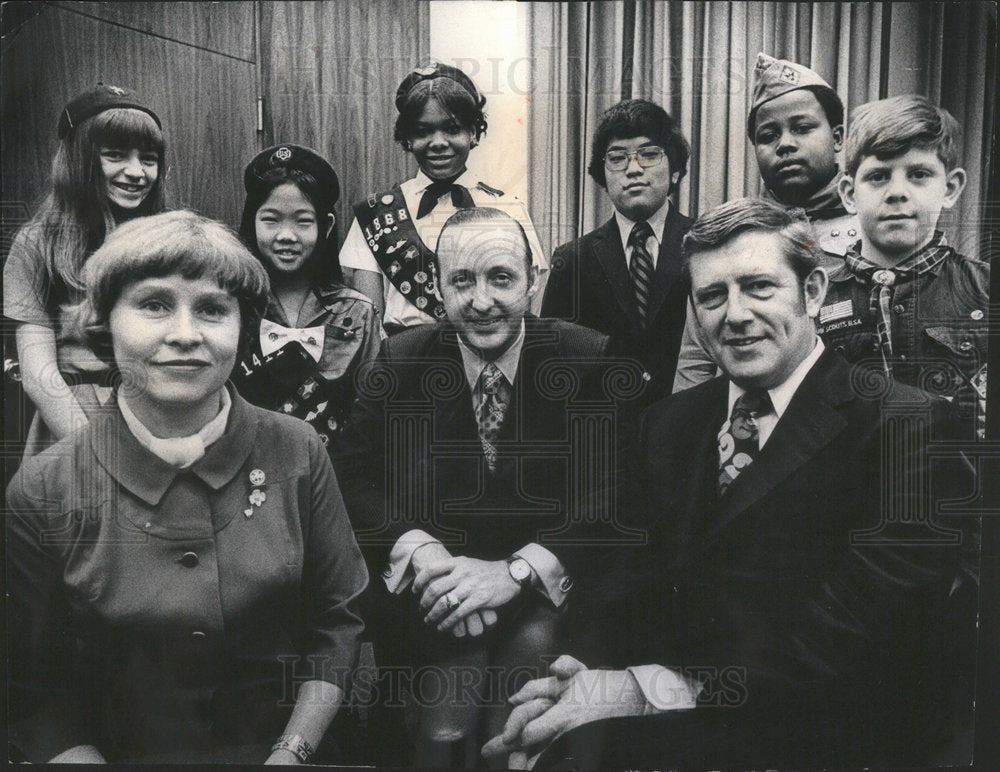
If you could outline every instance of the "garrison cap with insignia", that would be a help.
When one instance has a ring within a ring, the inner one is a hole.
[[[432,62],[427,65],[416,68],[407,75],[400,84],[395,95],[395,104],[397,111],[401,111],[411,90],[422,81],[440,78],[447,78],[459,84],[472,98],[477,107],[481,109],[485,104],[486,100],[469,76],[459,69],[449,65],[437,62]]]
[[[758,57],[754,70],[755,78],[752,101],[747,123],[747,134],[753,141],[756,111],[765,103],[793,90],[804,89],[829,92],[839,103],[841,101],[835,90],[821,77],[814,71],[797,63],[786,60],[776,59],[764,53],[758,53]]]
[[[99,83],[95,87],[73,98],[64,108],[60,115],[57,130],[59,139],[63,139],[83,121],[109,109],[121,108],[138,110],[146,113],[154,120],[157,126],[162,128],[161,121],[155,112],[143,102],[137,93],[130,89]]]
[[[266,173],[276,168],[294,169],[307,173],[315,179],[322,190],[328,195],[331,206],[339,200],[340,190],[338,177],[328,162],[313,150],[299,145],[286,143],[273,146],[262,151],[247,166],[244,176],[244,186],[248,193],[259,185]]]

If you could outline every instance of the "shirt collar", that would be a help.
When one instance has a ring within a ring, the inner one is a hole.
[[[522,318],[520,333],[510,347],[498,358],[494,362],[506,378],[509,384],[513,385],[519,364],[521,351],[525,338],[525,323]],[[458,342],[468,383],[474,392],[483,370],[490,362],[466,345],[459,335]]]
[[[670,201],[668,197],[663,205],[646,220],[650,226],[657,241],[658,246],[662,243],[665,223],[670,207]],[[615,217],[619,227],[619,231],[622,242],[623,250],[627,254],[629,237],[636,222],[628,218],[616,209]]]
[[[479,179],[467,169],[452,183],[469,189],[477,187]],[[416,183],[416,193],[421,194],[435,181],[428,177],[419,167],[414,179]]]
[[[140,443],[125,422],[121,409],[114,411],[110,427],[97,421],[93,422],[89,431],[91,447],[99,463],[109,475],[130,492],[152,506],[157,506],[181,470],[167,463]],[[190,467],[190,471],[214,490],[219,490],[233,479],[247,459],[257,443],[257,416],[248,403],[236,393],[231,384],[226,385],[232,403],[228,423],[223,434],[207,450],[204,456]]]
[[[824,344],[821,338],[817,336],[815,346],[811,353],[802,361],[784,382],[775,387],[768,390],[774,412],[779,420],[782,416],[805,377],[821,356],[825,348]],[[730,381],[727,416],[731,415],[733,407],[737,399],[745,393],[745,389]]]
[[[157,457],[178,468],[183,469],[189,467],[205,455],[206,449],[222,436],[228,421],[232,400],[224,387],[220,393],[221,406],[218,414],[207,423],[196,433],[185,437],[167,438],[156,438],[130,408],[123,393],[119,391],[117,401],[126,425],[139,443]]]

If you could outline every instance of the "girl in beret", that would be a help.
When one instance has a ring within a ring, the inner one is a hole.
[[[349,284],[375,301],[387,333],[392,334],[409,326],[442,320],[445,312],[437,291],[433,256],[443,224],[459,207],[486,206],[502,209],[520,222],[528,236],[534,264],[539,267],[539,276],[547,271],[547,263],[525,206],[515,197],[486,184],[466,168],[467,157],[486,131],[485,98],[470,78],[459,69],[435,62],[410,72],[396,91],[395,105],[399,113],[393,138],[418,162],[417,176],[358,202],[353,207],[355,217],[339,257]]]
[[[359,366],[376,358],[382,338],[378,316],[369,298],[345,286],[336,253],[337,241],[334,206],[339,197],[339,179],[325,159],[308,148],[287,144],[265,149],[248,164],[244,177],[247,194],[239,236],[269,274],[271,290],[266,309],[257,330],[252,333],[249,348],[233,372],[234,381],[243,396],[255,404],[308,420],[325,444],[338,435],[354,395],[354,376]]]
[[[131,221],[117,228],[85,264],[85,298],[74,312],[94,351],[114,363],[118,386],[108,406],[83,429],[24,462],[7,490],[7,569],[11,746],[29,761],[298,763],[310,760],[337,711],[357,659],[362,624],[356,606],[368,580],[327,453],[315,432],[301,421],[250,405],[226,382],[237,358],[242,332],[253,326],[269,300],[267,273],[228,228],[190,212],[177,211]]]
[[[129,89],[100,84],[70,101],[62,111],[58,124],[59,145],[53,161],[48,192],[36,214],[17,232],[4,267],[4,315],[15,323],[16,348],[24,390],[37,408],[23,453],[28,457],[61,438],[83,422],[108,398],[107,367],[65,329],[61,308],[81,299],[83,265],[113,229],[128,219],[164,211],[165,148],[159,116]]]

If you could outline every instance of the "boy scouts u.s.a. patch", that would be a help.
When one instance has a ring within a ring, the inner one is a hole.
[[[853,308],[851,299],[847,299],[842,301],[825,306],[820,309],[819,316],[820,325],[828,322],[843,318],[849,317],[853,315]]]
[[[785,66],[783,69],[780,77],[783,80],[794,84],[798,82],[798,75],[790,66]]]

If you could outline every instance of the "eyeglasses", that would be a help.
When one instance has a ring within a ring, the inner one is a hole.
[[[665,151],[660,146],[644,146],[635,151],[613,150],[607,152],[604,157],[605,168],[610,171],[621,171],[626,169],[631,159],[635,157],[640,167],[647,168],[659,165],[665,157]]]

